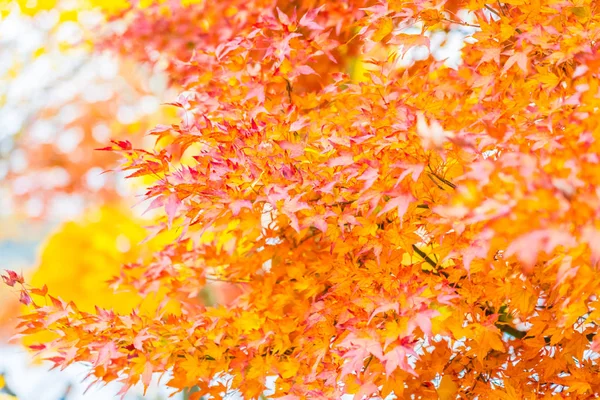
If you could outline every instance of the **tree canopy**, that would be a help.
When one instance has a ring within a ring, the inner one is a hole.
[[[57,340],[31,346],[59,366],[82,361],[91,363],[90,374],[104,382],[120,380],[124,391],[141,380],[146,385],[154,372],[169,375],[168,385],[178,391],[196,386],[192,399],[206,394],[219,398],[236,389],[247,399],[260,397],[269,376],[276,376],[273,399],[334,399],[350,393],[357,399],[394,395],[400,398],[544,398],[560,392],[583,398],[600,394],[598,355],[600,236],[599,50],[600,18],[596,1],[440,1],[300,0],[180,1],[137,4],[110,15],[121,30],[97,38],[95,47],[164,66],[181,95],[169,105],[179,110],[181,123],[160,125],[148,132],[158,140],[154,149],[142,149],[119,137],[106,149],[124,157],[121,169],[133,177],[147,177],[147,208],[161,210],[153,232],[170,231],[179,235],[147,260],[126,264],[110,284],[143,295],[161,291],[166,302],[177,302],[180,310],[124,313],[98,308],[92,314],[29,285],[15,272],[6,272],[5,283],[21,288],[21,300],[32,308],[21,324],[22,333],[57,332]],[[453,69],[431,51],[431,35],[461,28],[473,28],[462,49],[462,63]],[[217,281],[238,288],[239,295],[215,305],[200,300],[204,286]],[[427,57],[402,67],[399,62],[413,48],[428,49]]]

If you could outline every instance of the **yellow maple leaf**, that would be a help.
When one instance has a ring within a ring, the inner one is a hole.
[[[384,39],[387,35],[391,33],[394,27],[393,24],[393,20],[389,17],[381,18],[377,26],[377,28],[372,37],[372,41],[378,42]]]
[[[440,400],[446,400],[455,399],[459,388],[455,381],[448,375],[444,375],[437,390],[438,395]]]
[[[483,360],[490,350],[494,350],[502,352],[505,351],[504,344],[501,339],[499,330],[494,327],[489,327],[479,326],[478,333],[476,340],[479,345],[479,349],[477,351],[477,355],[481,362]]]

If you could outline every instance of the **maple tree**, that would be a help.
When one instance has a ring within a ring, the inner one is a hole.
[[[18,273],[6,272],[5,283],[21,287],[21,300],[33,309],[20,323],[23,335],[49,331],[60,334],[55,341],[31,346],[60,367],[76,361],[91,362],[91,375],[104,382],[121,380],[124,391],[141,380],[146,386],[154,372],[170,375],[168,385],[178,391],[195,386],[194,399],[207,394],[218,398],[235,389],[246,398],[256,398],[266,389],[266,377],[276,376],[273,397],[327,399],[353,393],[355,399],[394,395],[401,398],[538,398],[560,393],[590,399],[600,392],[597,337],[600,247],[598,84],[600,18],[597,1],[561,1],[452,2],[446,9],[443,1],[230,1],[157,2],[123,9],[112,18],[126,24],[124,32],[98,39],[98,48],[116,51],[146,62],[164,64],[183,94],[172,105],[180,109],[181,123],[153,128],[158,143],[155,149],[139,149],[122,139],[107,148],[124,156],[123,169],[132,176],[152,179],[145,196],[151,209],[163,209],[156,231],[176,231],[179,236],[146,262],[126,264],[111,284],[145,295],[160,290],[180,304],[180,311],[122,314],[99,308],[93,314],[27,285]],[[462,49],[462,64],[452,69],[432,55],[404,69],[396,61],[411,47],[429,45],[429,33],[462,25],[477,28]],[[239,287],[239,295],[215,307],[197,300],[205,284],[216,281]],[[419,34],[405,33],[412,26],[419,26]]]

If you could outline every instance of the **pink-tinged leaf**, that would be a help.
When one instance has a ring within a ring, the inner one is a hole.
[[[55,307],[62,310],[63,309],[65,309],[66,304],[62,301],[52,296],[48,296],[50,299],[54,307]]]
[[[249,100],[253,98],[256,98],[260,104],[263,104],[265,100],[265,90],[264,86],[259,85],[255,85],[252,89],[249,90],[245,98],[245,100]]]
[[[515,255],[523,265],[530,272],[537,261],[539,253],[543,250],[546,254],[550,254],[560,244],[567,248],[575,246],[574,237],[568,232],[556,229],[547,229],[545,230],[539,230],[527,233],[514,240],[506,249],[505,256],[508,257]]]
[[[421,174],[424,169],[424,164],[411,165],[403,163],[398,163],[393,166],[404,168],[404,170],[398,178],[395,186],[399,185],[405,177],[411,174],[412,180],[416,182],[419,178]]]
[[[286,214],[290,220],[290,225],[298,234],[300,231],[299,220],[295,214],[296,213],[286,213]]]
[[[439,294],[437,297],[437,302],[444,305],[453,305],[452,300],[462,297],[460,295],[456,294]]]
[[[294,70],[298,75],[309,75],[313,74],[318,75],[318,73],[311,67],[307,65],[299,65],[301,66],[297,66]]]
[[[371,398],[373,394],[378,392],[379,390],[378,386],[376,385],[372,382],[367,382],[369,383],[362,384],[359,389],[357,393],[354,395],[353,400],[361,400],[366,396],[367,399]]]
[[[493,162],[487,158],[482,160],[473,162],[470,166],[471,170],[463,175],[463,179],[475,179],[481,187],[488,184],[490,176],[493,172],[495,167]]]
[[[290,125],[290,131],[293,132],[301,130],[302,128],[306,126],[310,123],[309,119],[305,117],[301,117]]]
[[[133,341],[134,348],[140,351],[143,351],[143,344],[146,339],[154,338],[152,337],[154,336],[147,334],[147,328],[144,328],[137,334]]]
[[[147,134],[150,135],[155,134],[159,134],[170,131],[172,128],[171,126],[165,125],[161,125],[159,124],[154,128],[148,131]]]
[[[404,51],[407,51],[413,47],[420,46],[426,46],[428,49],[430,45],[430,41],[429,37],[422,35],[415,35],[400,33],[401,34],[394,35],[387,44],[394,45],[402,45]]]
[[[251,210],[252,210],[253,203],[251,201],[247,200],[236,200],[231,203],[230,203],[229,207],[232,211],[232,215],[235,216],[239,215],[240,212],[242,208],[247,208]]]
[[[573,267],[572,262],[572,256],[565,256],[560,265],[557,272],[556,277],[556,282],[554,286],[555,290],[559,285],[564,284],[567,279],[572,278],[576,276],[580,266]]]
[[[289,26],[292,24],[288,16],[284,13],[277,7],[277,11],[279,20],[282,24],[282,25]]]
[[[315,216],[313,219],[312,223],[316,228],[320,230],[324,233],[326,233],[328,225],[326,221],[323,217],[319,216]]]
[[[462,255],[463,259],[463,266],[468,273],[470,273],[470,266],[472,262],[475,258],[479,258],[483,259],[487,257],[490,247],[490,241],[493,237],[494,233],[492,230],[483,230],[477,239],[473,241],[471,245],[466,248],[456,252],[458,255]]]
[[[5,271],[7,275],[2,275],[2,278],[5,283],[9,286],[13,287],[17,283],[23,284],[24,282],[24,278],[20,275],[13,271],[9,270],[5,270]]]
[[[379,176],[379,170],[376,168],[371,167],[366,170],[363,173],[359,178],[356,179],[360,180],[365,181],[365,183],[363,187],[363,191],[367,190],[372,186]]]
[[[116,397],[117,397],[122,400],[129,391],[130,388],[131,390],[132,385],[130,384],[129,384],[122,385],[122,386],[118,393],[117,391]],[[92,382],[88,388],[87,387],[86,392],[93,386],[96,382]]]
[[[307,28],[312,30],[319,31],[324,29],[322,26],[315,22],[316,17],[319,12],[325,5],[323,5],[320,7],[309,11],[299,20],[299,25]]]
[[[32,304],[32,300],[29,294],[26,290],[21,290],[19,301],[23,304],[27,306],[28,306]]]
[[[417,357],[417,354],[411,349],[407,348],[403,346],[397,346],[389,352],[385,354],[384,358],[385,364],[386,374],[389,376],[398,368],[413,375],[413,376],[418,377],[418,375],[408,362],[408,355],[411,355]]]
[[[44,321],[44,325],[45,327],[49,327],[49,326],[63,318],[67,317],[69,315],[69,311],[65,310],[61,310],[63,311],[54,311],[46,317]]]
[[[506,62],[503,69],[503,73],[505,73],[516,63],[522,71],[526,74],[527,74],[527,70],[528,58],[526,53],[522,52],[516,52],[515,54],[510,57],[509,58]]]
[[[327,164],[329,167],[333,167],[342,166],[352,165],[354,162],[352,155],[348,155],[344,156],[341,156],[330,159]]]
[[[280,147],[288,152],[290,156],[295,158],[296,157],[300,156],[305,152],[305,148],[303,144],[299,143],[293,143],[284,140],[280,141],[275,140],[274,142]],[[291,126],[289,131],[293,131]],[[294,128],[298,128],[297,124]]]
[[[291,199],[286,201],[281,211],[290,219],[290,224],[296,232],[300,232],[300,228],[298,219],[296,213],[301,210],[310,209],[310,207],[307,203],[299,201],[302,195],[298,195]]]
[[[368,324],[370,323],[373,318],[377,315],[381,313],[384,313],[391,310],[395,311],[397,314],[399,311],[399,303],[397,302],[392,302],[394,303],[390,303],[384,304],[376,308],[371,315],[367,323]]]
[[[163,206],[164,202],[164,198],[161,196],[159,196],[152,200],[152,201],[148,207],[142,214],[143,215],[152,210]]]
[[[578,65],[575,69],[572,75],[572,79],[575,79],[579,77],[584,75],[589,69],[590,68],[586,65]]]
[[[414,196],[410,192],[405,194],[401,194],[387,202],[383,209],[379,212],[378,217],[390,211],[397,207],[398,217],[401,221],[409,206],[412,202],[416,200]]]
[[[383,354],[381,344],[377,340],[366,338],[359,338],[354,334],[352,333],[343,340],[339,345],[339,347],[351,349],[344,353],[342,357],[348,361],[344,364],[340,375],[340,379],[349,374],[359,371],[363,366],[364,360],[371,355],[376,357],[381,360],[383,359]]]
[[[141,379],[144,386],[144,397],[146,394],[147,388],[148,388],[151,382],[153,370],[153,366],[150,362],[146,362],[143,372],[141,375]]]
[[[412,332],[417,326],[422,330],[425,335],[431,336],[432,332],[432,324],[431,319],[441,314],[436,310],[431,309],[427,309],[420,312],[409,321],[408,326],[408,332]]]
[[[101,366],[108,367],[111,362],[111,360],[126,356],[123,354],[119,353],[117,347],[114,342],[110,341],[112,342],[107,343],[102,346],[98,352],[98,355],[94,366]]]
[[[176,215],[176,213],[181,203],[176,194],[172,193],[168,198],[166,203],[165,206],[165,210],[168,217],[168,222],[169,228],[170,228],[174,219]]]
[[[478,67],[483,63],[487,62],[492,61],[498,64],[500,63],[501,49],[502,48],[497,48],[491,47],[493,48],[486,48],[482,49],[483,54],[482,55],[481,59],[479,60]]]

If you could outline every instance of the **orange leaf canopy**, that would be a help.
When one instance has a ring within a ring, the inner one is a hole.
[[[124,168],[135,176],[153,176],[154,182],[145,193],[153,208],[163,208],[163,229],[180,229],[181,237],[156,254],[150,263],[128,265],[116,282],[145,294],[162,288],[181,302],[181,314],[121,315],[102,309],[91,315],[59,300],[37,307],[22,323],[23,332],[60,331],[61,339],[37,349],[51,350],[58,365],[87,360],[99,381],[122,380],[126,388],[155,372],[168,373],[175,390],[198,386],[199,393],[219,397],[234,389],[251,399],[263,393],[267,376],[276,376],[274,397],[328,399],[354,393],[356,399],[373,396],[424,397],[535,398],[561,391],[587,397],[599,393],[597,339],[600,245],[600,129],[597,116],[600,18],[595,1],[462,2],[469,14],[444,9],[443,1],[298,1],[234,0],[179,5],[174,2],[130,9],[117,17],[127,25],[126,31],[97,45],[168,67],[173,82],[185,89],[174,105],[181,110],[181,124],[155,128],[160,146],[151,151],[132,148],[128,142],[116,142],[113,149],[126,157]],[[405,47],[432,45],[426,37],[460,27],[474,30],[462,49],[462,64],[453,70],[431,55],[408,68],[397,67]],[[239,297],[220,306],[205,307],[196,300],[205,283],[222,280],[241,286]],[[357,62],[365,63],[364,76],[348,75]],[[409,28],[416,26],[420,37],[408,38]]]

